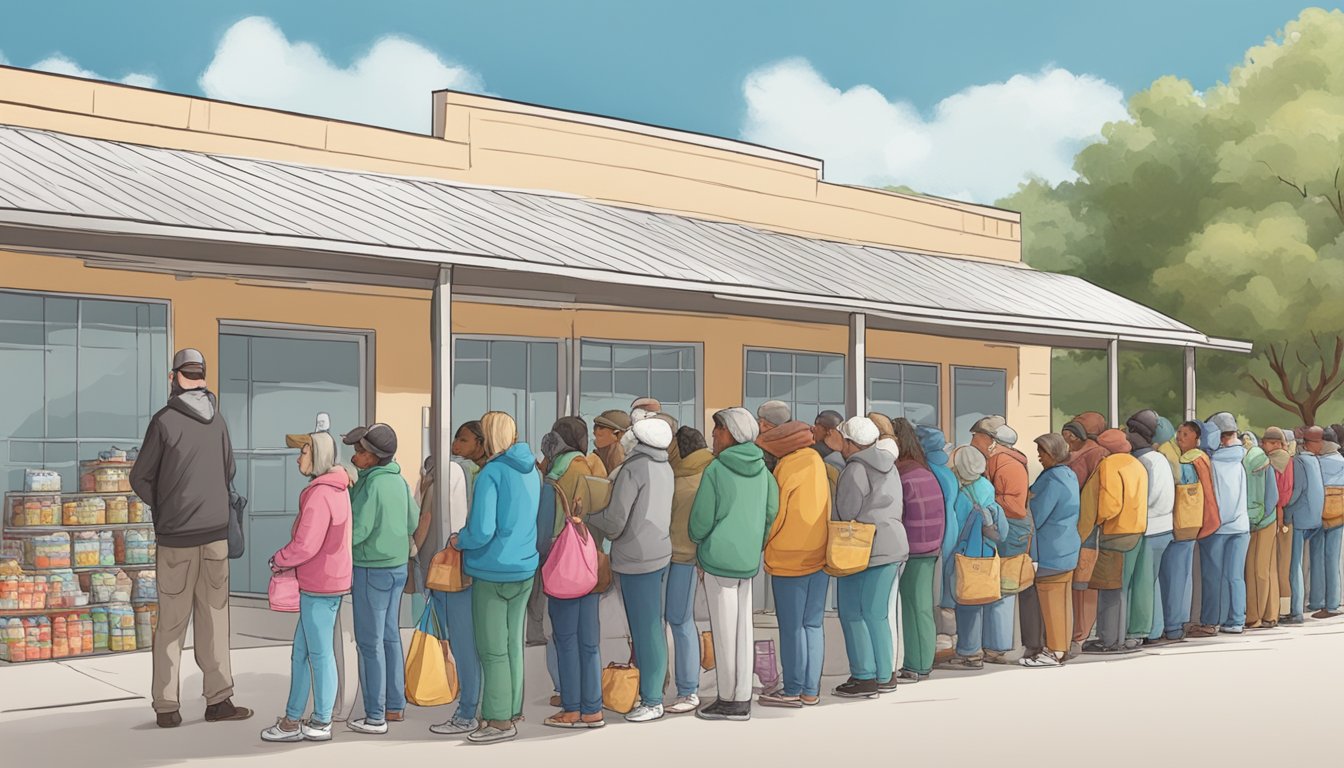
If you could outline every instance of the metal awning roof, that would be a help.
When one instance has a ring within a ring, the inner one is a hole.
[[[414,178],[157,148],[0,125],[0,225],[91,233],[126,234],[267,246],[525,272],[535,275],[695,292],[717,298],[870,314],[918,324],[1026,334],[1048,345],[1051,339],[1117,339],[1130,342],[1250,351],[1249,343],[1211,338],[1178,321],[1078,278],[1003,264],[802,237],[734,224],[623,207],[555,193],[485,188],[436,179]]]

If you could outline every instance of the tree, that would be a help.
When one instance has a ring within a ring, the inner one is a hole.
[[[1325,348],[1344,325],[1344,55],[1344,12],[1309,9],[1262,45],[1249,50],[1242,65],[1231,70],[1228,80],[1201,93],[1186,81],[1165,76],[1129,100],[1130,119],[1105,126],[1101,140],[1081,150],[1073,163],[1079,178],[1055,186],[1035,179],[998,204],[1023,212],[1024,257],[1035,267],[1075,274],[1216,336],[1247,339],[1256,344],[1257,357],[1202,351],[1199,356],[1200,413],[1227,409],[1262,427],[1277,422],[1283,401],[1300,417],[1328,415],[1340,390],[1331,375],[1323,386],[1306,383],[1307,364],[1288,351],[1318,348],[1312,334],[1322,335]],[[1180,355],[1167,350],[1122,356],[1122,400],[1126,407],[1160,407],[1171,417],[1179,400]],[[1096,356],[1066,352],[1055,364],[1055,404],[1065,412],[1100,408],[1105,391],[1078,386]],[[1254,381],[1279,380],[1276,405]],[[1303,412],[1283,388],[1278,365],[1296,397],[1315,407]],[[1322,352],[1321,366],[1329,367],[1329,356]]]
[[[1300,365],[1299,374],[1295,378],[1287,365],[1288,345],[1271,345],[1266,353],[1269,366],[1277,378],[1280,390],[1277,394],[1271,387],[1268,379],[1260,379],[1248,374],[1248,378],[1271,403],[1301,418],[1303,424],[1314,426],[1318,409],[1344,385],[1344,379],[1341,375],[1341,361],[1344,357],[1344,338],[1334,336],[1333,352],[1329,355],[1314,332],[1312,336],[1318,356],[1319,371],[1312,382],[1310,371],[1311,365],[1298,353],[1295,358]]]

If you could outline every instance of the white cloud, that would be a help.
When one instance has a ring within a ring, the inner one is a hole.
[[[28,67],[29,69],[90,79],[121,83],[140,87],[151,88],[157,87],[157,78],[152,75],[141,73],[130,73],[120,78],[111,78],[83,68],[70,58],[58,53],[48,57]],[[9,65],[10,63],[0,51],[0,65]]]
[[[478,75],[465,67],[445,63],[436,53],[418,44],[398,37],[383,37],[346,69],[330,61],[319,48],[308,42],[291,42],[277,25],[266,17],[248,17],[236,23],[225,33],[208,68],[200,77],[201,88],[207,97],[330,117],[424,133],[430,130],[432,112],[431,91],[448,88],[482,93],[484,84]]]
[[[1016,75],[1006,82],[973,86],[943,99],[928,118],[907,101],[892,101],[870,86],[860,85],[843,91],[827,83],[805,59],[789,59],[754,71],[743,82],[748,111],[742,133],[745,140],[819,157],[825,161],[828,180],[876,186],[904,184],[922,192],[988,203],[1015,190],[1018,183],[1033,174],[1054,182],[1074,178],[1072,163],[1076,152],[1099,134],[1104,123],[1127,119],[1123,92],[1102,80],[1053,67],[1032,75]]]

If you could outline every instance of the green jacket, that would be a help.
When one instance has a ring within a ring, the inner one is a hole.
[[[758,573],[767,536],[778,513],[779,489],[773,475],[767,470],[761,449],[753,443],[733,445],[719,454],[705,470],[692,506],[688,528],[691,540],[697,544],[697,557],[703,571],[722,578],[751,579]]]
[[[398,463],[392,462],[387,465],[359,471],[358,480],[351,490],[353,521],[353,566],[371,568],[389,568],[408,564],[410,553],[410,538],[416,527],[419,515],[409,487],[403,478]]]

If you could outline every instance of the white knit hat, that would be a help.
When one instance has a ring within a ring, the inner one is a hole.
[[[877,426],[870,418],[859,416],[848,419],[838,428],[842,436],[859,446],[866,447],[873,445],[881,435]]]
[[[647,418],[643,420],[634,422],[631,429],[638,442],[660,450],[666,450],[672,442],[673,434],[670,424],[662,419],[656,418]]]
[[[720,410],[714,414],[715,423],[721,422],[733,438],[736,443],[741,444],[754,442],[759,435],[759,425],[755,417],[746,409],[739,407]]]

